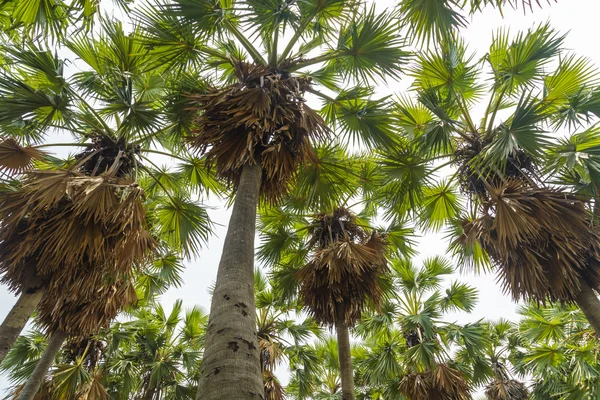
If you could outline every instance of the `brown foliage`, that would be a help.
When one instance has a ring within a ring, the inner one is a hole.
[[[35,274],[46,281],[46,293],[39,306],[40,320],[51,332],[59,328],[71,334],[88,335],[108,323],[122,306],[131,302],[132,294],[128,280],[136,264],[145,262],[155,243],[147,230],[143,190],[132,181],[109,173],[98,176],[90,176],[70,170],[41,171],[33,170],[25,173],[23,186],[16,191],[0,194],[0,271],[3,281],[16,291],[22,290],[24,266],[35,267]]]
[[[527,175],[535,174],[535,166],[530,158],[523,150],[519,149],[508,155],[505,166],[502,171],[483,168],[478,161],[477,157],[484,153],[486,149],[493,141],[493,136],[482,137],[474,133],[469,139],[462,142],[454,153],[454,163],[458,169],[458,178],[463,192],[469,194],[487,198],[488,194],[488,189],[490,185],[500,185],[505,179],[521,179],[526,180]]]
[[[413,373],[405,375],[400,382],[400,392],[405,395],[408,399],[415,400],[467,400],[471,398],[469,394],[469,385],[460,371],[452,368],[445,364],[438,364],[435,368],[419,373]]]
[[[260,163],[263,169],[261,192],[269,199],[274,200],[286,190],[286,182],[297,172],[297,167],[312,156],[311,140],[327,136],[328,130],[323,119],[313,110],[305,104],[304,93],[310,86],[310,78],[298,77],[266,67],[239,62],[236,65],[236,74],[239,82],[225,88],[215,89],[210,94],[196,95],[191,97],[195,104],[194,108],[203,111],[196,122],[197,126],[193,133],[191,140],[192,145],[206,155],[209,165],[214,164],[218,175],[237,185],[243,165]]]
[[[14,138],[8,138],[0,142],[0,171],[4,171],[10,174],[14,174],[19,173],[31,167],[34,161],[42,159],[45,155],[45,153],[37,149],[26,146],[21,146]]]
[[[526,386],[521,382],[516,380],[505,378],[507,379],[496,379],[486,386],[485,391],[486,397],[490,400],[526,400],[530,397]]]
[[[510,291],[516,300],[521,298],[539,301],[551,300],[572,301],[580,291],[579,281],[582,277],[592,288],[600,288],[600,271],[597,267],[600,257],[600,236],[592,228],[589,221],[589,216],[582,199],[557,189],[543,188],[533,188],[522,181],[512,180],[497,186],[489,186],[489,199],[485,206],[489,209],[484,216],[464,226],[466,236],[460,240],[478,240],[499,269],[505,290]]]
[[[285,400],[285,392],[283,387],[274,374],[270,371],[263,371],[264,393],[265,391],[264,400]]]
[[[347,210],[342,208],[335,211],[333,216],[318,215],[313,225],[311,245],[316,248],[310,261],[296,273],[300,284],[300,297],[312,316],[319,322],[332,325],[335,323],[336,308],[341,307],[344,311],[344,324],[350,328],[360,318],[367,301],[371,301],[377,308],[381,302],[383,295],[379,280],[387,269],[385,254],[385,240],[375,232],[369,234],[356,224],[354,216]]]

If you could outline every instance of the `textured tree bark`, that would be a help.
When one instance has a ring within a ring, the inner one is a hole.
[[[23,290],[16,302],[0,326],[0,364],[12,347],[40,301],[44,293],[43,288],[32,288],[27,290]]]
[[[256,165],[243,168],[224,244],[213,294],[203,362],[196,400],[253,400],[264,399],[264,390],[259,358],[254,295],[254,241],[257,210],[262,173],[261,167]]]
[[[335,325],[336,329],[338,345],[338,355],[340,367],[340,371],[342,392],[342,400],[354,400],[355,398],[353,368],[351,356],[351,350],[348,327],[345,325],[344,320],[343,308],[338,305],[336,308],[336,321]]]
[[[56,331],[50,338],[47,346],[42,356],[38,362],[31,376],[28,380],[21,392],[17,400],[32,400],[38,392],[45,377],[52,365],[61,347],[67,336],[66,332],[60,331]]]
[[[580,280],[581,291],[575,300],[578,305],[586,317],[591,326],[595,330],[596,334],[600,336],[600,301],[591,287],[584,281]]]

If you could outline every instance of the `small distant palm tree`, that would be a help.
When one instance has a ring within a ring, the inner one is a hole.
[[[372,396],[381,396],[385,398],[407,398],[416,400],[435,399],[470,399],[471,382],[469,375],[460,364],[453,360],[451,347],[463,343],[472,351],[477,351],[485,341],[482,330],[475,324],[460,325],[443,321],[443,313],[453,311],[470,312],[478,298],[474,288],[458,282],[451,283],[444,293],[442,289],[443,279],[455,271],[449,261],[438,256],[425,261],[423,267],[419,269],[407,260],[394,260],[390,263],[394,293],[382,307],[382,314],[367,314],[358,325],[356,331],[365,341],[358,351],[358,379],[360,391]]]
[[[299,284],[299,295],[303,305],[316,321],[336,328],[341,381],[342,400],[354,400],[355,396],[349,330],[360,319],[364,309],[369,306],[378,309],[383,299],[385,290],[382,284],[387,268],[385,239],[375,231],[370,232],[364,227],[359,225],[356,216],[348,209],[338,208],[331,214],[316,215],[308,229],[309,262],[296,273]]]

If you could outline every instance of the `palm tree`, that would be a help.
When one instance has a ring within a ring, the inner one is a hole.
[[[58,362],[44,381],[42,393],[47,393],[47,396],[77,399],[126,399],[130,398],[153,399],[161,398],[172,399],[192,399],[195,393],[198,375],[197,362],[201,355],[204,333],[208,317],[201,309],[194,307],[183,314],[182,304],[179,300],[167,316],[162,306],[154,304],[150,306],[133,310],[128,321],[113,324],[111,328],[87,339],[77,339],[68,341],[58,354]],[[31,373],[31,366],[39,361],[42,352],[28,350],[33,348],[38,349],[45,338],[40,332],[34,332],[20,338],[2,366],[4,371],[9,371],[11,381],[16,384],[10,398],[18,398],[22,390],[20,383]]]
[[[520,346],[514,349],[511,360],[520,375],[531,375],[535,377],[531,386],[531,399],[592,399],[598,397],[598,384],[600,376],[597,369],[599,360],[597,335],[587,322],[582,312],[573,306],[560,305],[541,307],[534,305],[527,305],[520,308],[521,319],[518,323],[518,330],[521,340]]]
[[[373,92],[361,82],[397,76],[408,54],[401,49],[403,42],[397,35],[393,15],[389,13],[380,14],[362,4],[336,0],[332,1],[284,2],[245,1],[234,4],[218,1],[185,2],[181,1],[166,2],[139,9],[136,18],[146,35],[145,42],[163,68],[182,72],[188,66],[212,67],[199,75],[209,81],[208,90],[198,90],[188,98],[199,113],[192,131],[192,148],[205,155],[219,176],[230,183],[235,192],[235,199],[211,305],[211,314],[199,393],[201,399],[249,398],[263,392],[255,324],[255,309],[253,291],[255,217],[260,198],[273,202],[285,191],[300,165],[311,159],[313,142],[329,135],[333,124],[341,127],[340,132],[370,142],[389,142],[393,132],[389,128],[390,119],[385,117],[385,104],[368,99]],[[309,94],[325,99],[328,111],[325,119],[304,101]],[[355,89],[343,91],[341,85],[358,85]],[[327,88],[333,91],[333,98],[322,90]]]
[[[303,304],[316,321],[336,328],[341,380],[342,400],[354,400],[355,396],[349,330],[361,317],[364,308],[370,303],[373,307],[378,308],[383,298],[383,289],[380,282],[386,273],[386,240],[376,232],[369,232],[362,226],[358,225],[356,216],[344,208],[338,208],[331,214],[320,214],[315,217],[308,230],[310,238],[307,244],[310,254],[308,263],[297,272],[300,287],[299,294]]]
[[[205,173],[203,160],[144,147],[164,133],[167,122],[158,117],[165,103],[173,100],[158,98],[146,81],[152,76],[142,71],[144,59],[129,53],[136,40],[125,34],[119,24],[106,20],[98,39],[74,37],[70,45],[92,68],[65,79],[62,74],[63,62],[50,52],[29,45],[24,49],[11,48],[9,54],[20,67],[1,79],[4,112],[0,122],[9,128],[3,148],[3,170],[13,174],[1,199],[2,224],[1,242],[3,280],[27,300],[28,308],[20,308],[17,326],[8,319],[5,349],[9,348],[34,308],[38,306],[40,323],[61,342],[67,333],[86,337],[109,322],[123,306],[136,300],[131,279],[133,271],[148,262],[150,251],[167,252],[171,250],[189,256],[198,250],[210,232],[210,222],[204,209],[191,200],[189,191],[201,192],[205,188],[218,189],[218,185]],[[86,148],[68,161],[49,159],[39,149],[55,144],[34,145],[47,132],[57,128],[66,129],[82,141],[67,145]],[[156,151],[182,161],[179,172],[162,171],[143,154]],[[41,378],[45,375],[44,364],[39,363],[39,372],[22,396],[35,394]],[[89,57],[90,49],[94,49],[102,62]],[[49,353],[46,362],[49,366],[54,356]],[[30,168],[33,161],[38,163],[35,169]],[[147,216],[146,207],[154,211]],[[16,172],[19,182],[12,179]]]
[[[597,73],[588,60],[563,53],[562,46],[564,37],[545,24],[512,37],[508,31],[498,31],[484,60],[492,78],[485,84],[480,79],[479,66],[458,37],[444,42],[436,49],[423,52],[412,70],[417,101],[401,98],[397,110],[405,135],[423,154],[438,160],[437,168],[453,165],[458,169],[449,181],[442,182],[429,201],[437,208],[438,227],[452,219],[462,219],[457,228],[453,248],[481,266],[481,252],[487,253],[498,270],[505,290],[511,293],[515,300],[523,299],[576,302],[600,331],[597,308],[600,304],[593,290],[599,288],[595,265],[595,251],[598,241],[592,225],[591,208],[595,198],[578,186],[595,173],[584,169],[574,153],[570,162],[565,162],[571,150],[548,135],[550,130],[567,130],[571,132],[594,116],[600,115],[594,105],[597,100]],[[487,90],[490,94],[487,106],[479,122],[473,117],[473,109]],[[471,201],[463,208],[456,193],[458,185]],[[574,150],[578,154],[595,151],[588,141]],[[551,72],[546,72],[545,66],[558,59],[557,67]],[[422,215],[427,216],[429,211],[423,206]]]
[[[452,347],[460,344],[473,352],[477,351],[485,341],[483,333],[476,324],[460,325],[444,321],[444,312],[468,312],[472,310],[477,299],[477,293],[472,287],[453,281],[443,293],[442,288],[444,278],[455,270],[449,261],[438,257],[425,260],[422,268],[418,268],[408,260],[391,260],[394,295],[382,306],[383,312],[379,315],[368,313],[358,325],[356,331],[365,340],[358,359],[358,379],[362,392],[370,396],[381,396],[386,399],[407,398],[414,400],[438,398],[443,399],[469,399],[471,380],[465,368],[452,359]]]

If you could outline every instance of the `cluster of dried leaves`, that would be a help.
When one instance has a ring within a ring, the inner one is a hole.
[[[580,293],[580,279],[584,279],[592,288],[600,288],[600,271],[597,267],[600,261],[600,237],[591,226],[584,200],[558,189],[546,188],[536,188],[520,180],[509,180],[500,185],[489,187],[489,198],[486,203],[488,211],[475,221],[464,225],[464,236],[461,240],[469,241],[478,240],[499,269],[506,290],[510,292],[516,300],[523,298],[536,301],[571,301]]]
[[[264,400],[283,400],[286,398],[284,389],[272,371],[263,371],[263,377],[265,393],[264,394]]]
[[[50,333],[59,330],[75,335],[86,337],[108,323],[123,307],[138,299],[129,281],[135,267],[146,262],[155,244],[147,229],[143,190],[131,179],[126,177],[127,158],[121,150],[102,167],[108,157],[100,155],[102,148],[87,152],[73,168],[54,170],[28,170],[22,173],[20,188],[0,193],[0,270],[2,281],[15,291],[27,290],[33,281],[44,288],[45,293],[38,307],[40,322]],[[24,155],[21,161],[13,163],[24,167]],[[93,165],[86,169],[89,160],[95,160]]]
[[[209,165],[215,165],[217,174],[237,186],[242,168],[246,165],[261,164],[263,171],[261,192],[267,199],[276,200],[287,188],[286,182],[296,173],[298,167],[312,156],[311,140],[325,137],[328,133],[328,128],[320,115],[305,104],[304,92],[310,88],[310,78],[298,77],[266,67],[238,61],[235,70],[238,82],[229,86],[213,90],[207,94],[190,96],[195,109],[203,111],[196,121],[196,128],[191,139],[192,145],[206,155]]]
[[[386,246],[385,239],[376,232],[368,233],[356,223],[356,218],[348,209],[340,208],[331,215],[317,215],[310,231],[312,237],[310,244],[314,249],[311,260],[297,272],[297,278],[300,283],[300,296],[309,313],[320,323],[332,325],[336,322],[336,309],[342,308],[345,327],[352,327],[360,317],[368,301],[378,308],[383,296],[381,279],[388,269],[385,256]]]
[[[471,398],[469,391],[469,387],[461,372],[445,364],[437,364],[434,368],[423,372],[407,374],[402,379],[399,384],[399,391],[410,399],[447,400],[467,400]]]
[[[503,379],[496,379],[486,386],[485,394],[488,399],[499,400],[527,400],[529,397],[529,393],[525,384],[519,381],[507,378]]]

